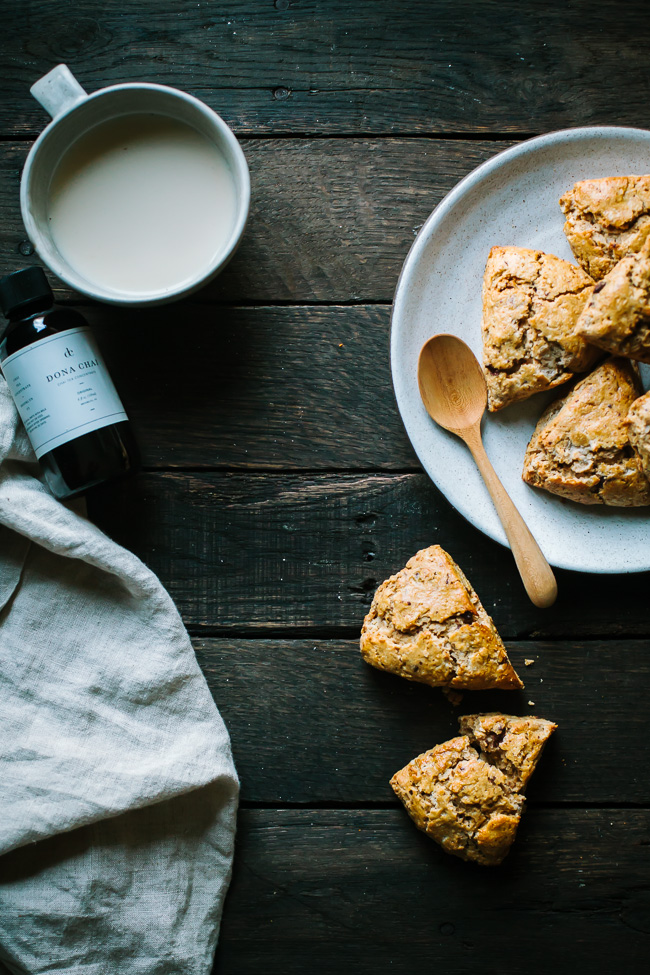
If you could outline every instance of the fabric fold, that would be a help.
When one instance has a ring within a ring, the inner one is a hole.
[[[228,735],[200,669],[179,614],[158,579],[138,558],[109,539],[79,512],[53,498],[38,478],[39,471],[4,381],[0,380],[0,850],[0,939],[0,959],[18,972],[110,972],[117,958],[128,959],[129,972],[209,972],[232,859],[238,786]]]

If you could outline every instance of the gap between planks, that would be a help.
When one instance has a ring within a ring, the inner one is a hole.
[[[254,130],[237,129],[235,133],[238,139],[245,139],[251,141],[262,141],[275,140],[290,141],[295,139],[324,140],[335,140],[340,141],[366,139],[393,141],[402,139],[423,140],[464,141],[496,141],[511,140],[515,142],[524,141],[543,135],[543,131],[527,133],[513,132],[483,132],[477,131],[465,133],[459,132],[393,132],[381,131],[341,133],[326,133],[307,129],[289,132],[270,132],[260,133]],[[16,131],[8,131],[0,134],[0,142],[30,143],[40,136],[42,128],[31,133]],[[43,128],[49,123],[45,118]]]
[[[239,810],[295,811],[299,812],[320,811],[331,811],[335,812],[372,810],[377,811],[388,811],[404,809],[398,800],[345,802],[319,801],[310,800],[303,802],[280,802],[242,799],[239,803]],[[526,810],[565,810],[569,809],[584,810],[593,810],[602,812],[650,810],[650,803],[645,802],[579,801],[574,800],[560,801],[543,801],[526,799]]]

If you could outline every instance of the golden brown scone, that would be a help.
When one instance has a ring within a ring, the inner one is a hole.
[[[622,355],[639,361],[650,362],[650,237],[640,252],[623,258],[595,287],[584,308],[577,323],[577,332],[586,341],[616,355]]]
[[[638,370],[629,360],[612,357],[579,382],[564,398],[550,405],[540,419],[525,454],[523,477],[528,484],[583,504],[604,504],[618,506],[637,506],[650,504],[650,485],[643,474],[640,462],[630,443],[626,418],[631,405],[641,392]]]
[[[362,628],[360,648],[366,662],[379,669],[434,686],[474,689],[524,687],[507,657],[506,651],[493,623],[465,576],[450,556],[437,544],[417,553],[401,571],[387,580],[378,588]]]
[[[485,759],[502,771],[514,789],[523,791],[535,769],[547,740],[557,728],[556,724],[547,720],[531,716],[520,717],[493,712],[463,716],[459,720],[459,731],[469,737],[473,745],[478,745]]]
[[[482,759],[471,746],[469,738],[462,736],[443,743],[417,757],[392,777],[390,784],[417,827],[441,845],[445,851],[461,858],[489,866],[501,863],[512,845],[525,803],[524,797],[514,790],[501,770]]]
[[[611,177],[584,180],[575,184],[573,188],[562,196],[559,202],[566,219],[564,230],[574,254],[587,273],[596,280],[600,280],[626,255],[640,251],[650,234],[650,175]]]
[[[637,454],[646,478],[650,479],[650,391],[635,400],[629,410],[627,420],[627,427],[630,441]]]
[[[484,865],[497,865],[502,862],[514,840],[525,802],[521,792],[535,768],[545,743],[557,727],[554,723],[531,716],[521,718],[495,713],[461,716],[459,723],[462,734],[420,755],[393,776],[389,783],[416,825],[451,854]],[[481,755],[473,746],[479,744]]]
[[[598,356],[597,352],[575,333],[575,326],[594,285],[592,279],[579,268],[550,254],[518,247],[492,247],[487,261],[483,284],[483,364],[488,390],[488,409],[493,412],[542,390],[552,388],[571,379],[575,373],[588,370]]]

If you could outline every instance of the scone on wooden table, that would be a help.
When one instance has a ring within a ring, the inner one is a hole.
[[[650,363],[650,236],[640,252],[625,257],[596,285],[583,310],[577,324],[577,332],[585,340],[610,353]]]
[[[504,645],[493,623],[470,584],[456,563],[440,546],[435,545],[417,552],[400,572],[386,580],[378,589],[363,624],[360,646],[365,661],[376,668],[433,686],[473,689],[501,688],[512,689],[523,686],[508,658]]]
[[[646,392],[632,403],[627,418],[627,427],[630,441],[637,454],[646,478],[650,479],[650,392]]]
[[[562,196],[559,202],[566,219],[564,231],[575,256],[587,273],[596,280],[601,280],[623,257],[640,251],[650,234],[650,175],[633,175],[622,177],[610,177],[582,180]]]
[[[391,786],[418,828],[440,844],[445,851],[466,860],[472,860],[483,865],[498,865],[505,857],[513,843],[525,803],[525,798],[513,790],[503,772],[482,759],[471,745],[468,737],[462,736],[443,743],[420,755],[393,776]]]
[[[417,757],[392,777],[390,784],[416,825],[448,852],[462,859],[488,866],[500,864],[513,843],[525,803],[521,790],[530,777],[546,740],[557,726],[533,717],[521,718],[496,714],[470,715],[460,719],[462,735],[435,747]]]
[[[550,254],[517,247],[492,247],[487,261],[483,285],[483,364],[488,390],[488,408],[492,412],[570,380],[574,374],[588,370],[599,353],[575,333],[576,324],[595,282],[579,268]]]
[[[523,478],[530,485],[584,504],[604,504],[616,506],[638,506],[650,504],[650,485],[644,476],[640,462],[630,442],[627,419],[629,409],[641,392],[637,367],[627,359],[612,357],[575,385],[568,395],[552,404],[542,415],[527,448],[524,461]]]

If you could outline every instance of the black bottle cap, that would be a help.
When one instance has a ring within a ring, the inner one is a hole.
[[[10,319],[19,317],[24,313],[31,313],[50,308],[53,303],[53,294],[43,269],[38,266],[30,266],[0,278],[0,307],[5,316]]]

